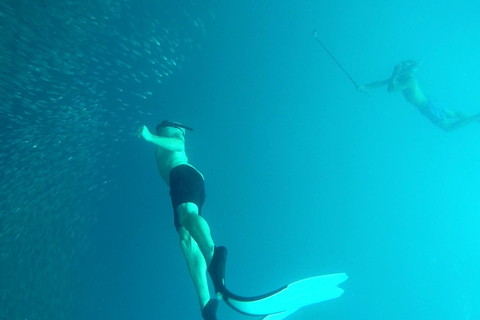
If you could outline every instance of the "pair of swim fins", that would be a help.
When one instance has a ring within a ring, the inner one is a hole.
[[[344,291],[337,286],[348,279],[348,276],[344,273],[331,274],[307,278],[287,285],[266,294],[254,297],[243,297],[230,292],[225,285],[225,271],[227,252],[226,247],[216,247],[213,260],[208,270],[211,276],[215,289],[216,293],[221,293],[225,302],[233,309],[243,314],[255,316],[263,316],[263,320],[282,320],[302,307],[324,301],[340,297]]]

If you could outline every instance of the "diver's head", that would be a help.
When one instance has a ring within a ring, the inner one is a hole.
[[[172,127],[161,127],[157,126],[156,133],[157,136],[168,137],[172,138],[175,137],[183,136],[186,134],[185,133],[184,129],[180,128]]]
[[[193,129],[180,123],[176,122],[171,122],[167,120],[165,120],[161,122],[163,123],[158,124],[156,128],[156,135],[160,136],[169,137],[185,136],[186,130],[193,131]]]
[[[412,59],[410,59],[401,62],[394,67],[394,69],[393,74],[399,76],[411,75],[418,70],[419,63]]]

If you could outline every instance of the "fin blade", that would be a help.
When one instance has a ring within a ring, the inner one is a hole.
[[[263,319],[276,320],[280,320],[304,306],[336,298],[343,294],[344,290],[336,286],[349,278],[345,273],[339,273],[308,278],[292,283],[282,288],[262,296],[250,298],[238,296],[227,291],[224,296],[226,303],[239,312],[250,315],[260,315],[267,316]]]

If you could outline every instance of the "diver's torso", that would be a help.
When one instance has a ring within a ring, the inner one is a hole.
[[[177,152],[168,150],[161,147],[157,147],[155,151],[155,155],[158,169],[161,176],[164,179],[168,186],[170,185],[169,176],[172,169],[177,166],[183,164],[188,164],[188,159],[184,151]]]
[[[415,106],[420,109],[424,109],[426,105],[428,100],[418,85],[417,81],[414,78],[411,86],[407,88],[402,91],[406,100]]]

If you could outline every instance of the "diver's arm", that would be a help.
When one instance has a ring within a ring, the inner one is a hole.
[[[390,78],[385,80],[373,82],[365,85],[360,85],[356,88],[358,91],[365,92],[365,89],[369,89],[378,88],[384,86],[388,84],[390,80]]]
[[[364,88],[368,89],[377,88],[384,86],[388,84],[390,80],[390,78],[388,79],[374,82],[364,85]]]
[[[146,126],[144,126],[138,130],[138,136],[141,137],[145,140],[163,148],[172,151],[176,152],[183,151],[185,147],[185,142],[183,138],[177,137],[173,138],[167,137],[163,137],[151,134]]]
[[[389,79],[387,91],[390,92],[402,91],[414,85],[414,81],[413,77],[409,77],[409,78],[405,80],[399,81],[399,77],[396,75],[394,75]]]

